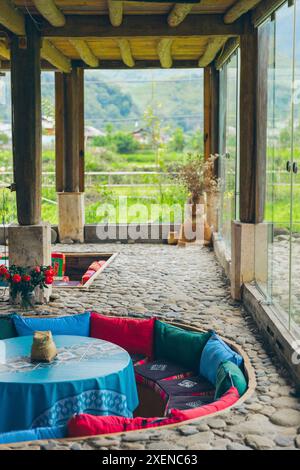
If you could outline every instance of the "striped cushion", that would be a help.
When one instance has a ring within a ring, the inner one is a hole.
[[[184,410],[198,408],[204,405],[210,404],[210,403],[214,402],[214,394],[203,394],[205,395],[197,396],[193,395],[187,396],[170,396],[170,397],[167,403],[165,414],[167,415],[171,409]]]
[[[168,378],[176,378],[178,379],[186,377],[193,374],[190,371],[182,367],[167,361],[161,360],[150,361],[146,359],[146,360],[138,362],[135,366],[135,370],[136,380],[138,383],[142,383],[154,388],[158,381]]]
[[[165,393],[170,396],[187,396],[208,394],[210,395],[214,393],[215,388],[208,380],[201,376],[192,376],[182,379],[175,379],[169,380],[167,379],[158,381],[158,384]]]

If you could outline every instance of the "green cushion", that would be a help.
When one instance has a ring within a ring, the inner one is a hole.
[[[206,333],[201,333],[191,332],[165,323],[158,320],[155,321],[154,349],[155,359],[170,361],[188,369],[188,370],[198,372],[199,368],[201,354],[211,334],[210,332]]]
[[[17,336],[17,334],[12,318],[13,315],[0,315],[0,340],[11,338]]]
[[[227,361],[219,365],[217,373],[216,384],[215,399],[219,398],[227,392],[232,385],[236,387],[241,397],[247,389],[247,382],[245,377],[241,369],[237,365],[230,361]]]

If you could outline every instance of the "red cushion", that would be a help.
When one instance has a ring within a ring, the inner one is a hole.
[[[122,347],[130,353],[141,354],[152,358],[153,348],[153,339],[155,318],[147,319],[138,319],[114,317],[109,317],[93,312],[91,315],[91,337],[93,337],[109,341]]]
[[[71,418],[68,423],[68,437],[76,437],[89,436],[114,433],[160,426],[178,422],[178,418],[161,418],[157,417],[149,418],[138,417],[134,418],[128,418],[112,416],[97,416],[86,414],[78,414]]]
[[[197,418],[203,416],[208,415],[227,408],[231,406],[238,401],[239,397],[238,391],[235,387],[231,387],[220,399],[210,404],[202,406],[197,408],[185,410],[173,409],[170,410],[170,417],[175,418],[182,421],[184,420]]]

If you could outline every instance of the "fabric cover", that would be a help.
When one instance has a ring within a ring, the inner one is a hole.
[[[132,418],[127,418],[112,416],[96,416],[88,414],[78,414],[71,418],[68,423],[68,433],[69,437],[80,437],[114,433],[148,428],[171,424],[178,422],[178,418],[163,418],[159,417],[147,418],[140,417]]]
[[[205,333],[201,333],[191,332],[165,323],[157,320],[155,325],[154,344],[155,359],[166,360],[178,364],[187,369],[198,373],[201,354],[206,344],[210,337],[211,332]]]
[[[67,437],[67,425],[59,425],[61,426],[49,427],[44,427],[25,430],[19,431],[14,431],[6,433],[0,434],[0,444],[6,444],[10,443],[32,441],[36,440],[51,439],[58,439]]]
[[[12,319],[13,315],[1,315],[0,318],[0,340],[12,338],[17,336],[17,332]]]
[[[193,376],[184,378],[167,380],[159,380],[158,384],[165,393],[170,396],[183,396],[202,395],[206,394],[213,395],[215,391],[215,387],[211,383],[201,376]]]
[[[215,398],[217,399],[223,395],[229,390],[232,385],[238,390],[240,397],[244,394],[247,389],[247,382],[243,373],[239,367],[231,362],[232,361],[227,361],[219,366],[217,374]]]
[[[200,363],[200,374],[209,380],[212,384],[216,385],[216,378],[219,365],[224,362],[230,361],[238,366],[242,364],[243,360],[241,356],[235,352],[214,332],[212,332],[210,337],[205,346],[202,353]]]
[[[208,415],[227,408],[231,406],[238,401],[239,397],[238,391],[235,387],[231,387],[220,399],[210,404],[202,406],[198,408],[189,409],[185,410],[174,409],[170,409],[169,416],[173,418],[176,418],[181,421],[197,418]]]
[[[129,353],[143,354],[145,356],[152,357],[155,318],[147,319],[138,319],[119,317],[108,317],[92,311],[91,318],[91,336],[97,338],[109,341],[118,345],[125,349]]]
[[[214,394],[209,395],[205,393],[204,395],[192,396],[194,395],[186,396],[170,396],[169,401],[168,399],[166,410],[166,414],[169,414],[169,410],[174,409],[183,410],[187,410],[195,408],[198,408],[211,403],[214,402]]]
[[[13,315],[13,320],[18,336],[26,336],[33,335],[34,331],[43,331],[50,330],[53,335],[90,336],[90,313],[88,313],[71,315],[53,318],[46,318],[48,317],[41,318],[25,317],[17,315]]]
[[[192,374],[190,371],[182,367],[170,362],[161,360],[153,361],[149,361],[145,360],[138,363],[135,367],[136,381],[140,383],[144,383],[151,386],[161,380],[169,377],[176,378],[182,378]]]

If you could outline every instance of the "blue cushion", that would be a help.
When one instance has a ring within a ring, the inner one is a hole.
[[[26,336],[33,335],[34,331],[45,331],[50,330],[53,335],[63,335],[86,336],[90,336],[90,313],[88,313],[71,315],[53,318],[42,318],[24,317],[17,315],[13,315],[13,320],[18,336]]]
[[[230,361],[238,366],[241,366],[243,361],[242,357],[231,349],[214,331],[206,344],[204,348],[201,356],[200,365],[200,375],[206,378],[214,385],[216,384],[216,379],[218,368],[220,364],[226,361]]]
[[[0,434],[0,444],[6,444],[18,442],[22,442],[38,440],[51,439],[58,439],[67,437],[67,425],[59,425],[61,426],[49,427],[45,427],[26,430],[18,431],[14,431]]]

